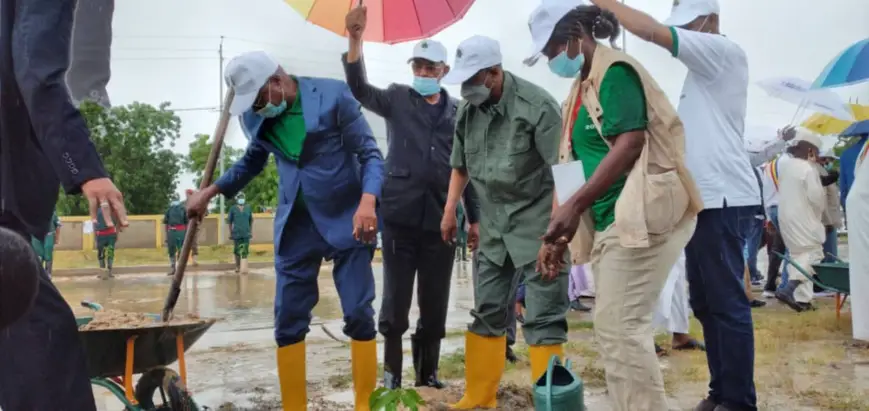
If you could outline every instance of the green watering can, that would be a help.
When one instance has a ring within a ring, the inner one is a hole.
[[[583,381],[571,371],[571,361],[567,360],[563,366],[558,356],[553,355],[550,359],[546,373],[538,379],[534,387],[533,398],[536,411],[585,411]]]

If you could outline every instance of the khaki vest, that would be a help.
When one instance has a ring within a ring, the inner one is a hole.
[[[599,133],[601,132],[601,120],[606,114],[600,104],[598,96],[603,77],[609,67],[615,63],[623,63],[632,67],[640,77],[646,98],[648,123],[646,131],[646,142],[640,156],[629,173],[623,190],[615,206],[615,226],[622,246],[628,248],[645,248],[672,231],[683,220],[693,218],[704,208],[698,188],[684,163],[685,147],[683,124],[664,93],[646,70],[633,58],[622,52],[599,44],[596,48],[588,78],[583,81],[579,77],[574,81],[569,97],[562,106],[563,127],[559,155],[559,163],[572,162],[571,127],[575,120],[573,116],[577,95],[581,93],[582,101]],[[572,263],[576,265],[588,263],[594,239],[594,223],[590,210],[581,216],[579,228],[570,245]],[[601,136],[608,145],[611,143]]]

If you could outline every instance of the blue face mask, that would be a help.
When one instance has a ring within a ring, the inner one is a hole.
[[[246,204],[245,203],[245,199],[238,199],[237,202],[237,204],[242,205]]]
[[[286,100],[282,100],[280,104],[276,106],[269,102],[264,107],[257,111],[257,114],[263,117],[268,118],[273,118],[278,116],[282,114],[287,108],[287,104]]]
[[[575,78],[582,68],[585,62],[585,56],[580,52],[574,59],[570,59],[567,55],[566,49],[548,62],[549,67],[552,73],[564,78]]]
[[[824,164],[824,168],[828,171],[832,171],[833,169],[833,164],[832,162]]]
[[[413,89],[423,96],[426,97],[439,93],[441,88],[438,79],[434,78],[424,77],[418,76],[414,76],[413,84],[412,85]]]

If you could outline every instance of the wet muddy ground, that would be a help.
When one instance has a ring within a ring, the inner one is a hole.
[[[187,353],[188,384],[198,403],[214,410],[280,410],[272,328],[274,288],[274,272],[263,268],[243,277],[230,272],[201,272],[186,278],[176,310],[179,314],[195,313],[203,317],[222,317]],[[757,347],[757,382],[761,410],[848,410],[869,411],[869,349],[864,345],[850,342],[848,316],[837,322],[832,311],[832,298],[821,299],[821,309],[814,313],[795,315],[773,300],[768,307],[755,311]],[[342,333],[340,304],[327,266],[320,277],[320,298],[307,340],[308,394],[312,410],[352,410],[349,347]],[[124,275],[109,282],[88,278],[57,279],[57,285],[79,315],[88,315],[88,310],[78,305],[81,300],[95,301],[110,309],[139,312],[160,313],[170,280],[166,275]],[[463,331],[473,304],[469,265],[459,263],[454,271],[448,322],[448,335],[442,349],[441,372],[451,387],[442,391],[423,389],[419,392],[427,401],[426,410],[439,410],[460,398],[463,384]],[[610,411],[611,407],[606,397],[603,367],[595,351],[589,314],[570,313],[570,341],[566,350],[586,384],[586,403],[589,411]],[[707,375],[704,354],[699,352],[674,353],[660,360],[673,410],[690,409],[705,395]],[[521,363],[507,367],[500,394],[499,410],[533,410],[527,379],[527,351],[521,342],[515,347]],[[94,388],[99,410],[119,410],[123,407],[108,391]],[[382,273],[379,265],[375,271],[379,289]],[[701,336],[696,322],[692,322],[692,334]],[[665,347],[669,341],[665,335],[658,340]],[[410,358],[405,358],[405,368],[411,368]],[[418,314],[414,308],[411,314],[413,321]],[[407,369],[405,381],[412,381]]]

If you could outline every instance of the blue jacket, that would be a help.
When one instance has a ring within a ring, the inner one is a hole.
[[[272,144],[261,136],[263,131],[271,126],[271,122],[250,110],[241,116],[240,121],[243,131],[250,141],[244,155],[215,183],[224,196],[231,198],[264,169],[270,153],[275,155],[279,179],[278,200],[274,223],[274,242],[276,253],[280,248],[281,235],[301,187],[308,211],[319,232],[331,246],[341,250],[360,245],[352,236],[353,227],[352,220],[363,193],[373,194],[379,202],[383,177],[383,158],[370,128],[360,110],[360,105],[353,97],[346,83],[330,79],[299,77],[298,82],[307,134],[299,162],[290,161]]]
[[[854,175],[857,159],[864,144],[869,136],[863,136],[854,144],[853,144],[843,151],[839,159],[840,169],[840,178],[839,182],[840,190],[840,198],[842,206],[844,209],[848,193],[854,180]]]

